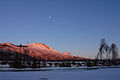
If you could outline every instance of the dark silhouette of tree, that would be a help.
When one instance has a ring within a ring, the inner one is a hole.
[[[97,59],[101,59],[99,60],[105,59],[110,60],[108,59],[113,59],[113,60],[117,58],[118,52],[116,45],[117,44],[112,43],[110,47],[108,45],[106,41],[104,40],[106,39],[101,39],[101,41],[99,51],[97,55]],[[107,57],[104,56],[105,54],[106,56]],[[104,55],[103,56],[103,54],[104,54]]]
[[[32,68],[37,68],[37,59],[34,58],[33,61]]]
[[[106,54],[106,57],[108,55],[109,51],[109,47],[106,42],[104,38],[102,39],[101,40],[99,51],[97,55],[97,59],[98,59],[102,60],[103,58],[103,54],[107,53]]]
[[[112,57],[113,60],[117,58],[118,52],[116,44],[112,43],[111,45],[111,49]]]

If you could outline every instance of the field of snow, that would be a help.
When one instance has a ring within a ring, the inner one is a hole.
[[[59,71],[35,71],[19,72],[0,72],[0,80],[46,80],[45,78],[47,78],[47,80],[116,80],[120,80],[120,68],[100,68],[102,69],[87,70],[71,71],[73,70]]]

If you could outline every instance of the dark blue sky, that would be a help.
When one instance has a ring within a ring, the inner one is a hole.
[[[95,57],[98,51],[99,44],[101,38],[106,38],[107,41],[110,45],[112,42],[117,44],[118,48],[120,48],[120,35],[119,37],[120,31],[120,0],[0,0],[0,42],[10,42],[16,44],[21,44],[19,43],[25,44],[28,40],[29,42],[30,43],[35,42],[44,43],[54,48],[59,51],[64,52],[62,51],[67,51],[73,54],[73,55],[77,55],[85,57]],[[51,18],[47,17],[51,16]]]

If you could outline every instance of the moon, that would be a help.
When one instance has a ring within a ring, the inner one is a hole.
[[[52,19],[52,16],[48,16],[48,19]]]

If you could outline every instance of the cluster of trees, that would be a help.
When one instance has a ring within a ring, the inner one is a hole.
[[[14,68],[34,68],[49,67],[76,67],[85,66],[89,67],[96,66],[110,66],[115,65],[113,66],[117,65],[116,66],[120,65],[120,60],[94,60],[80,61],[54,61],[56,62],[52,61],[45,61],[35,60],[33,61],[2,61],[1,60],[0,65],[4,65],[2,66],[7,65],[9,66],[7,67]]]
[[[58,67],[69,67],[76,66],[80,66],[80,63],[75,63],[73,60],[73,63],[70,63],[70,61],[64,62],[66,61],[60,62],[54,62],[42,61],[38,60],[40,61],[36,60],[30,61],[22,61],[16,60],[18,61],[1,61],[0,64],[3,65],[9,65],[9,67],[14,68],[34,68],[47,67],[53,67],[51,66]]]
[[[109,46],[105,40],[106,39],[101,39],[101,41],[99,51],[97,55],[97,59],[101,60],[105,59],[109,60],[110,59],[114,60],[117,59],[118,53],[118,49],[115,43],[113,43]]]

